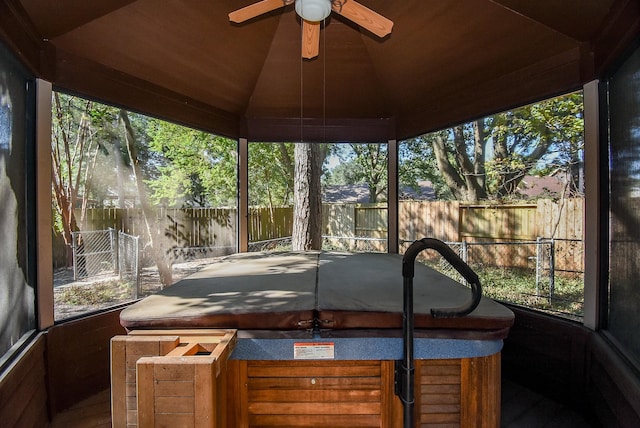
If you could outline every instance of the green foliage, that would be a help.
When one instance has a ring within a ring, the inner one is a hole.
[[[331,145],[329,152],[334,160],[339,159],[339,163],[329,168],[326,164],[322,182],[323,186],[339,185],[367,184],[369,191],[369,202],[374,203],[386,198],[387,184],[387,169],[388,161],[387,144],[375,143],[336,143]]]
[[[387,184],[388,159],[387,144],[371,143],[364,144],[349,144],[352,150],[355,155],[354,162],[355,167],[353,173],[357,180],[360,180],[368,185],[369,191],[369,202],[376,203],[381,196],[386,196]]]
[[[136,151],[142,175],[150,192],[149,198],[153,203],[174,206],[236,206],[236,142],[204,132],[151,118],[141,114],[129,113],[128,118],[135,137]],[[61,109],[54,108],[52,148],[60,166],[56,179],[62,182],[60,189],[70,189],[69,195],[79,195],[87,200],[93,200],[94,205],[112,205],[110,199],[117,198],[119,205],[136,203],[137,193],[131,172],[131,161],[128,156],[124,127],[120,119],[118,108],[61,93],[56,93],[61,105]]]
[[[205,132],[150,118],[146,131],[150,139],[148,146],[150,151],[160,155],[155,161],[156,176],[146,182],[151,191],[150,199],[153,203],[171,206],[208,207],[235,206],[236,184],[237,146],[235,141]]]
[[[548,278],[536,285],[535,270],[522,268],[509,268],[476,264],[471,266],[480,279],[484,296],[497,300],[560,315],[574,319],[580,319],[583,315],[584,283],[582,278],[556,275],[554,279],[554,293],[550,294]],[[452,273],[449,264],[441,264],[440,259],[422,262],[430,267],[459,281],[458,277]]]
[[[434,137],[431,133],[402,142],[399,146],[399,159],[400,159],[398,171],[399,177],[399,185],[401,189],[408,187],[418,191],[418,181],[427,180],[431,182],[437,199],[444,200],[450,200],[454,199],[451,191],[444,181],[442,175],[439,170],[433,150],[431,141]]]
[[[541,282],[536,290],[535,273],[528,270],[511,268],[489,267],[478,267],[476,271],[481,279],[485,295],[494,299],[512,303],[552,313],[558,313],[578,318],[583,315],[584,284],[581,278],[571,278],[556,276],[554,283],[554,291],[551,297],[548,281]]]
[[[281,206],[288,206],[293,204],[294,157],[294,143],[286,143],[253,143],[249,144],[248,172],[249,176],[249,204],[253,206],[266,206],[270,207]]]

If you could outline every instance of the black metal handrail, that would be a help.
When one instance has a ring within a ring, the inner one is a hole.
[[[475,272],[444,242],[433,238],[423,238],[412,243],[404,255],[402,263],[403,287],[403,348],[402,375],[398,380],[399,384],[398,394],[403,404],[404,428],[414,428],[414,351],[413,347],[414,327],[413,298],[413,279],[415,272],[415,259],[420,252],[426,249],[433,249],[437,251],[460,273],[471,286],[472,295],[470,300],[464,305],[452,308],[431,309],[431,315],[435,318],[461,317],[471,313],[478,305],[482,296],[481,282]]]

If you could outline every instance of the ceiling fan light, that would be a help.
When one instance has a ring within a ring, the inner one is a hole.
[[[312,22],[318,22],[322,21],[330,15],[332,9],[330,0],[295,0],[295,9],[297,14],[304,20]]]

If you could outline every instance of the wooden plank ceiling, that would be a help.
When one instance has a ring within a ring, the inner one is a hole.
[[[225,135],[260,140],[282,139],[378,140],[401,139],[562,92],[573,90],[599,75],[640,31],[638,0],[358,0],[362,4],[395,21],[392,34],[382,40],[334,13],[322,25],[319,56],[311,61],[300,59],[301,25],[292,4],[242,24],[230,24],[227,13],[255,2],[251,0],[120,0],[98,1],[74,0],[3,0],[0,22],[0,36],[13,48],[36,74],[65,89]]]

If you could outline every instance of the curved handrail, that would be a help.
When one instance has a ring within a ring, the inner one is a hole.
[[[434,238],[423,238],[412,243],[403,256],[402,274],[404,278],[413,278],[415,269],[415,259],[420,252],[426,249],[433,249],[439,252],[451,265],[457,271],[461,274],[470,285],[472,293],[471,299],[465,304],[459,307],[449,308],[431,309],[431,313],[434,318],[447,318],[464,316],[472,312],[479,305],[482,295],[482,288],[478,276],[446,243]]]
[[[471,284],[472,294],[471,300],[466,304],[460,307],[440,309],[431,309],[431,313],[434,318],[439,317],[443,318],[464,316],[472,312],[478,305],[482,296],[482,291],[479,279],[473,270],[444,242],[433,238],[423,238],[412,243],[405,253],[402,263],[403,287],[403,359],[400,366],[396,368],[396,392],[403,404],[403,423],[405,428],[412,428],[414,424],[414,366],[413,357],[414,351],[413,342],[414,324],[413,301],[413,279],[415,272],[415,260],[418,254],[425,249],[435,249]]]

